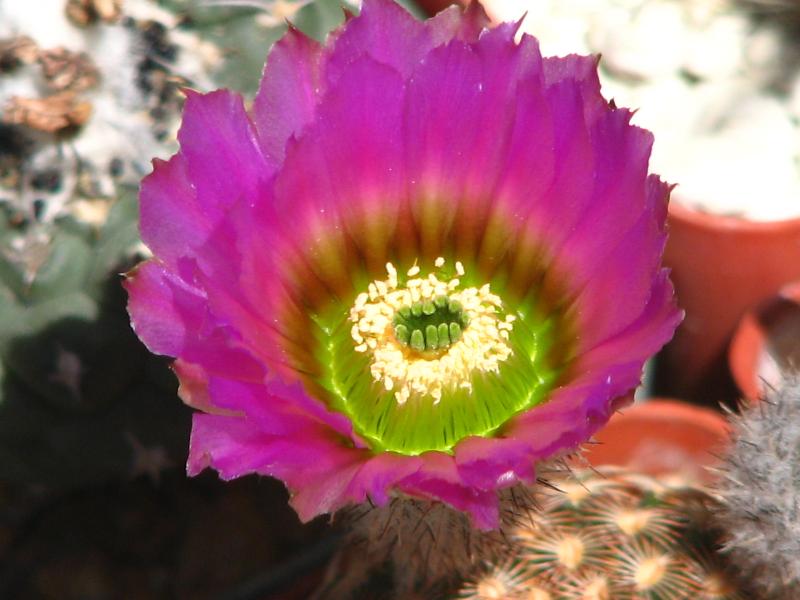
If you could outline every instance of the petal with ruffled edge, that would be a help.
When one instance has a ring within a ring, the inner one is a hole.
[[[316,110],[330,83],[338,79],[339,73],[360,57],[367,56],[378,62],[394,68],[414,65],[414,57],[422,57],[431,49],[453,39],[475,41],[490,21],[480,3],[472,3],[463,14],[456,6],[451,6],[423,24],[392,3],[371,3],[367,2],[359,19],[350,19],[339,32],[333,32],[326,48],[290,25],[285,36],[274,45],[267,60],[263,76],[253,106],[253,117],[265,155],[278,165],[284,160],[286,143],[294,136],[300,135],[304,128],[314,120]]]

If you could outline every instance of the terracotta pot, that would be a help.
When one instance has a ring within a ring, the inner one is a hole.
[[[719,412],[670,399],[655,399],[620,410],[594,438],[598,443],[586,447],[585,456],[593,466],[615,465],[656,476],[676,474],[705,482],[713,481],[713,474],[706,467],[717,466],[728,439],[729,426],[726,420]]]
[[[800,281],[782,288],[779,294],[761,303],[757,308],[747,312],[739,323],[731,342],[728,358],[731,373],[744,398],[751,400],[759,399],[771,387],[776,387],[780,382],[782,372],[800,367]]]
[[[776,222],[758,222],[706,214],[683,206],[673,200],[669,212],[670,234],[664,261],[671,268],[679,303],[686,312],[686,319],[662,354],[657,380],[658,392],[712,405],[721,400],[730,401],[736,398],[737,392],[727,368],[726,352],[728,343],[739,320],[746,311],[777,292],[784,285],[800,277],[800,218]]]

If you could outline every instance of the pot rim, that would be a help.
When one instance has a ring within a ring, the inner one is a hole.
[[[763,351],[769,336],[760,317],[788,302],[796,305],[800,313],[800,281],[795,281],[782,287],[777,294],[771,296],[744,314],[734,332],[728,350],[728,366],[735,383],[746,399],[751,402],[760,400],[763,394],[759,381],[757,370],[758,359]]]
[[[606,427],[597,432],[595,438],[600,444],[585,446],[583,460],[592,466],[615,465],[659,477],[681,474],[699,482],[710,483],[717,478],[712,469],[721,463],[720,454],[729,442],[731,427],[727,419],[719,412],[672,398],[654,398],[642,403],[629,407],[614,415]]]
[[[679,220],[694,227],[706,229],[724,230],[734,232],[761,234],[769,234],[787,231],[796,229],[800,229],[800,216],[787,219],[768,221],[758,221],[745,218],[727,215],[721,215],[693,208],[680,201],[679,197],[673,196],[669,204],[669,214],[671,218]]]
[[[615,417],[617,423],[622,420],[629,421],[637,421],[658,423],[666,421],[687,423],[691,425],[727,434],[730,429],[729,423],[720,412],[706,407],[700,406],[675,398],[654,397],[643,402],[621,409]]]

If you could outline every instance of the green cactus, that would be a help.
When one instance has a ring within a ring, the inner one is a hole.
[[[558,491],[545,489],[537,497],[542,509],[511,531],[511,552],[462,588],[456,598],[475,600],[503,599],[510,600],[675,600],[691,598],[697,600],[744,600],[746,596],[737,588],[717,551],[716,534],[707,523],[708,508],[715,502],[707,492],[695,487],[663,483],[647,477],[607,468],[599,472],[588,471],[550,482]]]

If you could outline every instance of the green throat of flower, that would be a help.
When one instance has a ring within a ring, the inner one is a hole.
[[[445,258],[437,258],[431,271],[423,275],[416,263],[401,274],[390,262],[386,266],[387,278],[373,280],[353,299],[348,311],[334,309],[315,318],[318,333],[314,354],[324,373],[315,380],[327,392],[332,408],[349,416],[356,432],[375,449],[413,455],[432,450],[451,451],[457,442],[469,436],[493,436],[514,415],[544,401],[560,372],[547,357],[553,343],[554,319],[541,317],[529,303],[509,303],[493,291],[489,282],[482,282],[460,262],[447,269]]]

